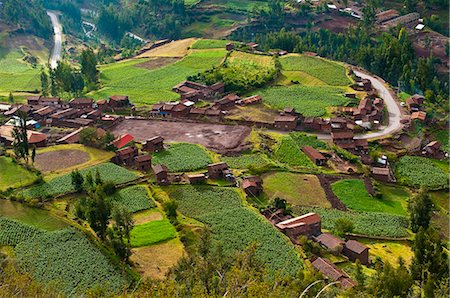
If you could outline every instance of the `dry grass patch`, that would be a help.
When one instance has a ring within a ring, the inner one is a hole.
[[[175,41],[145,52],[137,57],[137,58],[160,57],[183,57],[187,55],[189,46],[192,46],[197,39],[193,38],[184,39]]]
[[[162,279],[171,267],[175,265],[184,253],[184,249],[180,240],[177,238],[163,243],[145,247],[133,249],[133,253],[131,259],[135,264],[137,271],[144,277],[149,277],[157,279]]]
[[[264,122],[268,123],[269,122],[273,122],[278,115],[276,111],[272,109],[269,109],[266,105],[262,104],[255,104],[257,105],[243,106],[238,106],[229,113],[231,114],[227,116],[226,119],[233,120],[242,120],[249,121]]]
[[[369,252],[371,257],[380,257],[384,262],[388,262],[392,265],[397,265],[399,257],[403,258],[407,266],[411,266],[413,255],[414,254],[411,247],[407,242],[403,241],[388,241],[365,239],[359,239],[357,240],[363,243],[370,248]]]
[[[139,225],[148,222],[152,221],[161,220],[163,219],[163,216],[159,209],[155,208],[147,210],[146,210],[133,214],[133,218],[135,225]]]

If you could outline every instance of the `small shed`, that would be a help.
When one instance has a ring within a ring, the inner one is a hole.
[[[339,238],[333,235],[327,233],[323,233],[318,236],[314,238],[315,241],[331,252],[338,253],[340,253],[342,250],[345,242],[343,241]]]
[[[248,176],[250,177],[245,177],[242,182],[241,186],[245,193],[250,196],[259,196],[263,191],[263,180],[258,176]]]
[[[342,252],[342,254],[349,258],[352,262],[354,262],[358,259],[360,260],[361,264],[366,265],[370,264],[369,263],[369,248],[363,244],[355,240],[348,240],[344,245]]]
[[[135,157],[134,159],[136,168],[141,171],[144,172],[148,172],[151,168],[151,156],[147,154],[143,154],[145,155],[140,155]]]
[[[154,137],[153,137],[144,142],[142,146],[142,150],[148,152],[158,152],[163,150],[164,148],[164,139],[160,136],[156,136]]]
[[[207,180],[205,175],[200,173],[201,174],[193,174],[187,175],[188,179],[190,184],[202,184],[206,182],[206,180]]]
[[[135,159],[134,159],[138,154],[138,150],[137,148],[133,146],[129,146],[119,150],[116,152],[117,156],[119,162],[125,165],[130,166],[134,164]]]
[[[277,116],[274,121],[274,127],[277,129],[287,131],[291,131],[295,129],[297,127],[298,117],[291,115],[279,115],[281,116]]]
[[[209,164],[208,167],[208,175],[210,179],[218,179],[225,178],[226,174],[228,174],[229,170],[228,165],[226,162],[218,162],[220,163]]]
[[[160,164],[153,166],[153,171],[156,178],[158,184],[163,185],[167,185],[169,184],[168,175],[168,169],[165,165],[161,165]]]
[[[303,152],[318,166],[322,166],[325,164],[326,164],[327,159],[317,150],[314,148],[310,146],[304,146],[302,149]]]
[[[276,224],[276,227],[289,237],[296,240],[300,235],[305,235],[309,237],[321,235],[321,219],[319,215],[315,213],[308,213],[301,216],[293,218],[288,219],[280,222]]]

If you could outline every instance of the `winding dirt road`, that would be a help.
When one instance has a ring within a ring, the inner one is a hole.
[[[58,63],[61,59],[62,45],[62,27],[58,16],[55,12],[49,11],[47,11],[47,15],[50,17],[51,21],[54,31],[54,47],[52,51],[52,53],[50,57],[49,62],[51,68],[56,68]]]

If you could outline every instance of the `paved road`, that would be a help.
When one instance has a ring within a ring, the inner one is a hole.
[[[383,127],[378,131],[360,135],[355,136],[356,139],[370,139],[388,137],[394,133],[402,129],[403,126],[400,121],[402,117],[402,113],[400,107],[398,103],[394,97],[389,91],[389,90],[382,81],[372,76],[354,69],[354,73],[358,76],[364,79],[368,79],[372,81],[372,86],[376,89],[380,97],[384,100],[389,116],[389,122],[387,126]]]
[[[62,27],[57,14],[53,12],[49,11],[47,11],[47,15],[50,17],[52,25],[54,29],[54,47],[49,61],[50,65],[51,68],[55,68],[57,67],[57,63],[61,60],[62,44]]]

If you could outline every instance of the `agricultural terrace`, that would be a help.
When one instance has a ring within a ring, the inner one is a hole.
[[[50,173],[54,175],[68,173],[75,169],[79,169],[84,168],[108,161],[114,156],[114,153],[101,150],[79,144],[70,144],[66,145],[59,145],[42,148],[37,150],[34,166],[39,170],[45,173]]]
[[[164,188],[168,193],[179,205],[179,211],[186,216],[192,217],[210,226],[212,230],[213,238],[222,244],[225,252],[229,254],[246,248],[254,241],[260,244],[257,250],[257,255],[261,261],[267,264],[269,271],[294,276],[303,265],[293,246],[288,239],[276,230],[255,211],[243,205],[242,200],[236,189],[228,188],[206,187],[180,186]]]
[[[34,237],[45,232],[38,228],[6,217],[0,216],[0,246],[5,245],[14,246],[21,242]]]
[[[404,241],[379,241],[381,240],[366,239],[362,238],[357,240],[364,244],[370,248],[369,253],[375,257],[380,257],[384,262],[388,262],[393,265],[398,263],[398,259],[401,257],[405,262],[407,266],[411,265],[414,254],[408,242]]]
[[[169,221],[168,219],[158,220],[150,221],[146,223],[134,226],[131,232],[131,243],[132,247],[140,247],[147,246],[165,241],[171,239],[175,238],[177,235],[176,229],[174,227]]]
[[[44,198],[73,193],[75,190],[71,182],[71,174],[65,174],[46,181],[42,184],[30,187],[23,192],[24,197],[29,198]],[[97,170],[98,170],[103,181],[108,181],[117,184],[123,184],[135,180],[140,177],[133,172],[111,163],[106,163],[81,170],[79,171],[84,176],[91,172],[94,176]]]
[[[199,39],[201,40],[197,40],[191,47],[191,49],[211,49],[218,48],[222,49],[225,48],[226,44],[231,41],[226,40],[206,39]]]
[[[259,153],[255,153],[251,154],[244,154],[237,156],[231,156],[229,157],[225,156],[221,157],[221,160],[227,163],[230,168],[237,169],[247,169],[250,167],[258,169],[259,168],[263,168],[272,164],[272,162],[266,155]]]
[[[314,168],[318,167],[303,153],[302,148],[304,146],[298,146],[296,142],[290,135],[285,135],[281,140],[278,146],[275,151],[275,156],[277,160],[292,167]]]
[[[433,160],[424,157],[410,156],[403,156],[395,165],[395,175],[399,182],[414,187],[425,187],[429,189],[444,189],[448,188],[448,164],[445,171],[441,168],[442,165]]]
[[[332,184],[332,189],[335,194],[348,208],[356,211],[375,212],[387,213],[407,216],[406,208],[408,195],[406,192],[406,196],[392,196],[387,194],[381,198],[376,198],[370,195],[367,191],[363,181],[358,179],[343,179]],[[404,193],[400,195],[405,195]]]
[[[15,249],[17,260],[20,267],[30,273],[34,279],[45,284],[52,282],[52,285],[62,292],[67,296],[84,293],[90,289],[92,290],[101,287],[116,292],[128,286],[129,282],[122,273],[118,271],[106,256],[93,244],[88,241],[81,233],[71,229],[58,231],[43,233],[19,243]]]
[[[407,217],[390,214],[371,212],[341,211],[334,209],[329,209],[314,207],[294,207],[293,209],[296,214],[304,214],[310,212],[314,212],[319,214],[322,220],[322,228],[329,230],[333,230],[337,219],[342,218],[346,218],[353,222],[354,226],[354,231],[352,233],[369,236],[388,237],[397,238],[407,237],[410,235],[408,231],[409,222]]]
[[[306,175],[283,172],[276,172],[263,176],[265,193],[272,199],[279,197],[278,198],[284,199],[293,206],[311,206],[327,208],[331,208],[331,203],[327,200],[326,195],[320,184],[319,179],[314,175]]]
[[[146,58],[127,60],[122,62],[109,64],[99,67],[101,73],[102,89],[88,94],[96,99],[101,99],[116,94],[127,94],[132,102],[138,105],[149,104],[153,104],[160,101],[169,101],[178,99],[179,95],[171,91],[173,87],[189,77],[197,74],[220,64],[225,56],[225,49],[218,49],[214,50],[190,50],[186,57],[175,63],[156,69],[148,69],[140,66],[151,60]]]
[[[206,9],[210,8],[214,8],[219,10],[234,11],[240,11],[243,13],[250,12],[255,8],[266,10],[268,7],[268,1],[242,0],[208,0],[204,1],[201,1],[200,7]]]
[[[124,208],[132,213],[156,207],[156,204],[150,194],[149,190],[147,186],[135,185],[116,191],[110,198],[111,203],[115,206]]]
[[[10,188],[15,188],[29,185],[33,183],[37,178],[36,174],[27,170],[15,162],[10,157],[0,156],[0,191],[4,191]]]
[[[166,165],[171,172],[176,172],[195,171],[201,169],[206,168],[208,164],[212,163],[212,159],[210,154],[202,147],[198,145],[185,143],[176,143],[174,144],[170,144],[168,148],[160,152],[154,153],[152,159],[152,164],[161,164]]]

